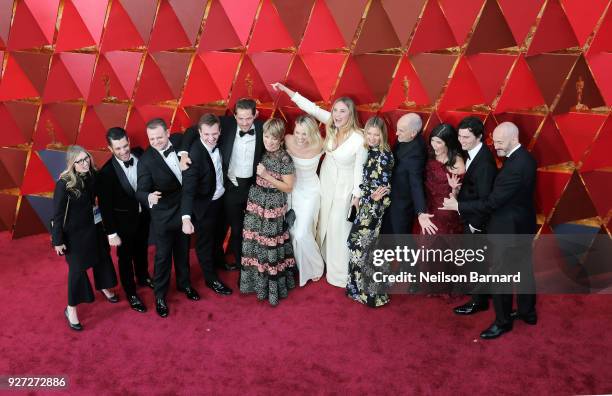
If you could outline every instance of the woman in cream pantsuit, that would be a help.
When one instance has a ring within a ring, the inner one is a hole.
[[[347,220],[351,205],[357,206],[360,195],[360,186],[363,166],[367,157],[363,133],[357,120],[354,102],[349,98],[343,97],[336,100],[332,107],[332,113],[322,109],[309,100],[279,83],[274,83],[273,87],[286,93],[299,108],[326,124],[326,135],[324,144],[325,156],[320,171],[321,193],[321,203],[318,223],[317,238],[327,269],[327,282],[338,287],[347,287],[349,252],[347,242],[352,223]]]

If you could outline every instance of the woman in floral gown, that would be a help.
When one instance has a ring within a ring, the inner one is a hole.
[[[389,197],[391,176],[394,163],[393,156],[388,144],[387,129],[383,120],[376,116],[369,119],[364,127],[368,149],[367,159],[363,171],[363,178],[360,186],[361,194],[359,201],[359,208],[348,239],[349,255],[349,280],[346,287],[347,296],[356,301],[371,307],[379,307],[389,302],[389,296],[385,293],[376,293],[376,284],[372,282],[372,253],[378,237],[384,212],[391,202]]]
[[[289,289],[295,288],[294,268],[295,262],[287,224],[284,218],[287,211],[287,195],[292,190],[295,170],[291,157],[282,146],[285,127],[283,120],[272,118],[264,123],[264,145],[266,150],[257,169],[256,183],[250,187],[244,222],[243,235],[240,284],[240,293],[255,293],[259,300],[268,299],[271,305],[276,306],[281,298],[287,297]]]

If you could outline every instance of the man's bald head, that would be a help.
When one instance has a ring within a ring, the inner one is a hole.
[[[510,122],[501,122],[495,129],[493,133],[493,140],[496,151],[499,157],[504,157],[508,155],[519,143],[519,132],[518,128],[514,123]]]
[[[399,118],[397,122],[397,131],[396,131],[399,142],[408,142],[414,139],[415,136],[419,133],[422,128],[422,122],[421,118],[418,114],[414,113],[408,113]]]

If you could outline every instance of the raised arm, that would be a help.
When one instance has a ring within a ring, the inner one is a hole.
[[[308,99],[304,97],[297,92],[290,89],[281,83],[278,82],[271,84],[274,90],[285,92],[294,103],[302,110],[312,116],[316,118],[319,122],[326,123],[328,122],[331,116],[330,112],[321,108],[314,103]]]

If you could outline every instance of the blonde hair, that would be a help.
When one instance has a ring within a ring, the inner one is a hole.
[[[271,118],[264,122],[263,127],[263,132],[271,135],[280,142],[283,143],[283,139],[285,132],[285,124],[283,120],[279,118]]]
[[[84,188],[84,183],[81,177],[78,176],[75,167],[75,162],[79,155],[84,152],[89,157],[90,165],[88,173],[90,175],[96,170],[93,158],[89,152],[79,145],[72,145],[68,147],[66,155],[66,162],[67,166],[65,170],[60,174],[60,178],[66,182],[66,187],[67,191],[74,193],[78,199],[81,192]]]
[[[364,127],[365,134],[369,128],[377,128],[380,132],[380,139],[379,148],[383,151],[390,151],[390,147],[388,141],[388,130],[384,119],[378,116],[374,116],[368,119]],[[367,142],[365,144],[367,147]]]
[[[345,127],[347,131],[351,130],[356,131],[362,135],[362,132],[359,121],[357,117],[357,113],[355,103],[351,98],[347,97],[340,97],[334,101],[331,111],[330,117],[326,125],[326,134],[324,142],[325,151],[329,146],[329,142],[334,140],[338,132],[338,128],[335,126],[333,118],[333,109],[337,103],[341,102],[348,108],[350,115],[349,119]]]
[[[307,133],[310,143],[312,144],[321,145],[322,137],[316,120],[312,116],[306,115],[299,115],[295,121],[295,126],[300,125],[304,127]]]

